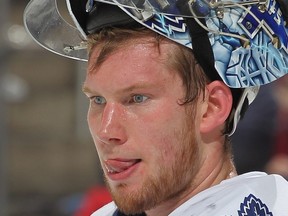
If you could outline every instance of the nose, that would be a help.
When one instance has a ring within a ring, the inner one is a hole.
[[[127,138],[125,127],[125,111],[122,105],[114,103],[107,103],[104,108],[102,114],[99,127],[97,134],[98,139],[102,142],[106,144],[122,144],[126,142]]]

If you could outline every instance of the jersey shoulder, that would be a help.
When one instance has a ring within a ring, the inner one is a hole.
[[[114,202],[111,202],[107,204],[106,205],[99,209],[90,216],[113,216],[114,212],[116,211],[117,207]]]

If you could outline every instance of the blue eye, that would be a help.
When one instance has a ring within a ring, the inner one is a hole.
[[[136,103],[141,103],[147,100],[149,98],[147,96],[141,95],[134,95],[132,98],[133,102]]]
[[[103,97],[99,96],[95,96],[94,98],[93,96],[93,102],[94,102],[99,105],[105,104],[106,103],[106,99]]]

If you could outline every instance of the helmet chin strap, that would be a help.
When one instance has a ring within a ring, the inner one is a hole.
[[[210,80],[222,80],[219,75],[214,66],[215,62],[214,56],[210,41],[208,35],[208,31],[201,27],[198,22],[196,22],[195,18],[184,18],[189,31],[192,43],[192,46],[193,52],[198,63],[199,63]],[[187,0],[178,0],[177,2],[177,6],[180,12],[184,14],[188,14],[189,6]],[[206,26],[206,23],[204,18],[197,18],[202,24],[202,25]]]
[[[280,6],[280,8],[282,12],[284,19],[286,23],[287,24],[285,24],[287,28],[288,26],[288,1],[286,0],[278,0],[278,2]]]
[[[216,70],[214,65],[215,63],[213,51],[208,37],[208,32],[198,24],[194,18],[185,18],[187,26],[189,30],[192,43],[193,52],[197,61],[201,66],[208,77],[211,81],[218,80],[222,80],[219,74]],[[260,87],[250,87],[243,89],[236,89],[230,88],[233,96],[233,106],[230,114],[228,120],[228,130],[224,132],[226,132],[229,137],[235,132],[237,125],[239,121],[243,116],[248,107],[252,102],[255,98],[258,92]],[[179,10],[185,10],[187,14],[187,1],[183,0],[179,0],[178,3]],[[206,26],[205,19],[198,19],[202,24],[202,25]]]
[[[228,131],[227,135],[230,136],[234,133],[241,118],[243,118],[244,115],[249,105],[253,102],[256,97],[258,93],[260,88],[259,86],[254,86],[256,87],[248,87],[244,89],[242,94],[237,105],[236,104],[236,108],[232,108],[228,121]]]

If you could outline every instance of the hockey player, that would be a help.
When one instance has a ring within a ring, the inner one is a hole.
[[[287,1],[283,0],[230,0],[96,0],[67,0],[67,6],[76,28],[63,21],[57,10],[56,2],[52,0],[31,0],[25,12],[25,25],[36,41],[46,48],[61,55],[82,60],[88,60],[88,68],[83,90],[89,99],[88,123],[113,201],[93,214],[93,216],[121,216],[125,215],[170,216],[188,216],[261,215],[288,216],[288,183],[280,176],[256,172],[238,175],[234,167],[230,150],[229,136],[235,131],[238,122],[256,96],[260,86],[270,83],[288,73]]]

